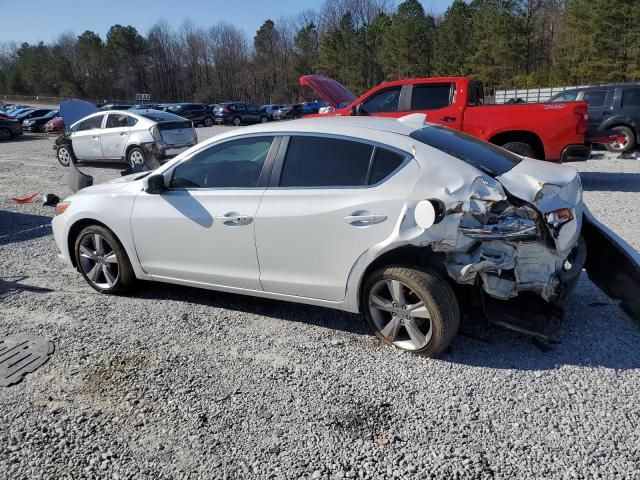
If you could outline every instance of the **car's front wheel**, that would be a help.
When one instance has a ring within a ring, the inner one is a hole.
[[[66,145],[62,145],[57,148],[56,155],[57,159],[61,165],[67,167],[73,159],[73,154],[69,146]]]
[[[135,275],[124,248],[110,230],[98,225],[91,225],[83,229],[75,240],[75,254],[77,267],[89,285],[99,292],[109,294],[118,294],[126,292],[135,283]]]
[[[264,116],[262,116],[260,120],[261,123],[267,123],[269,121],[268,117]]]
[[[143,165],[145,161],[145,154],[143,150],[139,147],[134,147],[129,150],[127,154],[127,161],[131,167],[131,168],[135,168],[136,166]]]
[[[240,126],[241,122],[241,121],[240,117],[234,117],[232,120],[232,124],[235,126]]]
[[[210,127],[212,126],[214,122],[212,118],[210,117],[205,117],[203,123],[205,127]]]
[[[0,141],[4,141],[9,140],[12,138],[12,133],[10,129],[6,128],[0,128]]]
[[[437,273],[427,270],[420,270],[399,266],[391,266],[376,271],[369,275],[365,282],[362,292],[361,303],[362,309],[368,323],[375,335],[385,343],[407,351],[435,358],[446,349],[458,330],[460,315],[458,302],[452,288]]]

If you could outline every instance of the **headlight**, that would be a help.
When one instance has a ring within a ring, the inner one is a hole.
[[[63,214],[70,205],[70,202],[66,201],[62,201],[62,202],[57,203],[55,210],[55,214],[58,215]]]

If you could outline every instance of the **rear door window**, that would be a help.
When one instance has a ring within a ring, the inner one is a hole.
[[[592,91],[585,91],[583,99],[588,102],[590,107],[601,107],[605,105],[605,101],[607,96],[607,90],[594,90]]]
[[[396,112],[398,109],[401,87],[390,88],[374,94],[362,103],[361,112],[370,114],[382,112]]]
[[[368,144],[349,140],[327,137],[305,136],[291,136],[280,178],[280,187],[354,187],[366,185],[370,162],[373,151],[373,146]]]
[[[127,115],[121,114],[108,114],[107,120],[105,128],[109,129],[110,128],[116,128],[127,127],[128,125],[127,119]]]
[[[445,84],[434,84],[414,85],[411,101],[411,110],[433,110],[443,108],[449,106],[452,101],[452,92],[451,83]]]

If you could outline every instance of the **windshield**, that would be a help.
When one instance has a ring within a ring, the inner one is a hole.
[[[472,166],[493,177],[499,176],[509,171],[521,161],[522,157],[497,146],[458,131],[439,126],[430,126],[411,132],[410,137],[425,144],[444,152]]]

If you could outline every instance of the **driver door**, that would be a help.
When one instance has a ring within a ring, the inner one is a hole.
[[[100,137],[102,130],[102,125],[105,114],[99,114],[88,118],[75,125],[70,136],[74,153],[78,159],[98,159],[102,158],[102,153]]]
[[[181,162],[166,175],[171,176],[168,190],[160,194],[138,193],[131,217],[131,225],[137,254],[143,270],[158,279],[177,280],[192,283],[262,291],[255,242],[255,225],[254,218],[266,186],[271,163],[279,142],[273,136],[257,135],[222,142],[208,146]]]

